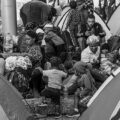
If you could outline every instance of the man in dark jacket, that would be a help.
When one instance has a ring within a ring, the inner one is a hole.
[[[95,16],[92,14],[88,16],[87,23],[86,24],[82,24],[81,27],[81,28],[78,34],[79,38],[78,39],[79,45],[82,51],[86,46],[86,39],[90,36],[94,34],[95,36],[99,36],[100,38],[105,36],[106,34],[102,27],[99,23],[95,22]]]
[[[37,1],[31,1],[23,5],[23,6],[20,11],[20,15],[25,26],[28,22],[34,22],[38,24],[43,25],[44,23],[44,22],[48,21],[48,19],[50,16],[52,20],[52,17],[56,15],[56,9],[51,6],[50,6],[45,3],[41,1],[35,0]]]

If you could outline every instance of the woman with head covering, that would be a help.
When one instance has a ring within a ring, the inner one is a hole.
[[[75,110],[73,114],[69,114],[68,116],[72,116],[78,114],[78,106],[79,100],[88,95],[93,94],[95,90],[95,86],[94,85],[95,81],[92,76],[90,72],[86,63],[82,62],[78,62],[74,64],[73,68],[75,73],[74,74],[65,87],[68,91],[68,94],[75,94],[75,104],[74,109],[75,107],[74,111]]]
[[[32,71],[31,69],[29,77],[31,77],[30,87],[33,89],[34,97],[38,97],[40,92],[44,87],[44,85],[42,81],[42,74],[40,74],[39,69],[41,66],[41,61],[43,56],[41,50],[41,48],[39,42],[41,42],[43,38],[44,34],[44,31],[41,29],[37,29],[36,32],[35,32],[31,30],[29,30],[23,33],[22,34],[19,39],[18,42],[19,47],[20,51],[23,56],[28,56],[30,59],[32,63]]]

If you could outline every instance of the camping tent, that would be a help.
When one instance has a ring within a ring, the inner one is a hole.
[[[120,21],[119,23],[120,17],[120,3],[118,6],[108,21],[107,25],[109,26],[110,30],[113,35],[120,35]]]
[[[27,120],[27,119],[30,115],[28,111],[27,111],[23,102],[22,101],[22,96],[20,94],[4,77],[0,76],[0,120]]]
[[[54,25],[57,26],[59,26],[62,31],[66,30],[65,29],[68,18],[68,16],[71,10],[69,6],[66,6],[63,8],[62,15],[57,17],[54,21]],[[98,14],[95,12],[94,13],[96,20],[96,22],[100,23],[105,31],[106,33],[106,40],[110,38],[111,36],[111,35],[110,31],[108,27]]]
[[[87,106],[89,106],[88,108],[83,114],[80,118],[79,120],[119,120],[117,119],[112,119],[115,118],[117,116],[118,118],[118,114],[120,109],[120,86],[119,88],[120,84],[120,79],[119,81],[120,75],[120,68],[118,68],[103,84],[95,94],[88,104],[90,104]]]

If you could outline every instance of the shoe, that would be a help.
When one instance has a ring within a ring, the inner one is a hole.
[[[54,113],[56,114],[47,114],[47,117],[55,117],[53,118],[58,119],[62,117],[62,115],[58,113]]]
[[[54,118],[58,119],[59,118],[63,116],[59,113],[55,113],[54,116]]]
[[[79,117],[80,115],[80,113],[76,111],[74,111],[66,115],[66,117]]]

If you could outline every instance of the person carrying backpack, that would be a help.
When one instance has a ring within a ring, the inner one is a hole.
[[[46,46],[46,50],[45,48],[46,53],[49,57],[56,56],[60,55],[61,51],[62,53],[63,47],[65,43],[61,37],[60,37],[55,33],[53,28],[54,28],[53,24],[49,23],[45,25],[44,28],[45,36]]]

